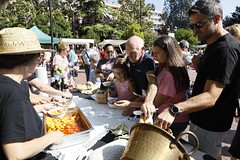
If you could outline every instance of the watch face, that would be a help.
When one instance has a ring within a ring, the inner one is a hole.
[[[175,106],[173,106],[172,109],[173,113],[175,113],[175,114],[179,112],[179,109]]]
[[[179,110],[177,106],[174,105],[170,107],[170,114],[175,117],[176,116],[179,114]]]

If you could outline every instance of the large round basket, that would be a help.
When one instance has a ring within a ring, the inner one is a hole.
[[[193,133],[188,131],[185,133],[180,134],[176,139],[166,131],[156,126],[149,124],[143,123],[139,123],[134,125],[131,129],[130,133],[130,138],[127,146],[121,158],[121,160],[188,160],[190,159],[190,155],[192,154],[197,150],[198,146],[198,141],[196,137]],[[183,135],[184,134],[193,134],[192,136],[195,138],[196,142],[196,146],[188,153],[181,143],[179,141],[179,137]]]

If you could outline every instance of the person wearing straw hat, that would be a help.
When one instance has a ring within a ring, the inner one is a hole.
[[[0,140],[1,144],[0,151],[0,160],[13,159],[40,159],[40,157],[47,157],[50,159],[57,159],[50,154],[45,153],[44,149],[50,145],[60,143],[64,135],[61,131],[57,131],[44,135],[42,127],[42,122],[37,112],[30,102],[28,85],[22,80],[32,75],[38,62],[38,57],[41,52],[48,51],[41,48],[38,39],[33,31],[23,28],[16,27],[14,28],[5,28],[0,31],[0,86],[1,90],[0,95]],[[43,111],[47,110],[40,110]]]

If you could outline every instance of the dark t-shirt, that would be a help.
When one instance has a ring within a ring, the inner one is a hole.
[[[0,76],[0,89],[1,87],[0,96],[0,140],[1,144],[13,143],[16,142],[24,142],[42,136],[43,134],[42,122],[40,118],[30,102],[29,97],[28,83],[22,81],[22,85],[13,80],[8,77]],[[0,159],[5,160],[6,158],[3,151],[2,145],[1,145],[0,154]]]
[[[147,54],[144,54],[144,56],[141,62],[139,63],[131,63],[128,59],[127,62],[130,67],[130,72],[132,80],[133,80],[136,87],[136,93],[141,95],[142,93],[142,89],[146,90],[147,92],[148,82],[146,75],[147,72],[152,70],[155,71],[155,63],[151,57]]]
[[[106,77],[112,72],[112,68],[113,64],[116,60],[118,58],[112,58],[109,60],[105,60],[107,59],[103,58],[101,59],[100,59],[97,65],[97,69],[99,69],[102,74],[103,72],[104,76],[105,77]]]
[[[240,53],[240,49],[239,42],[235,39],[229,34],[221,37],[215,42],[207,47],[204,54],[203,61],[200,65],[197,77],[194,86],[192,95],[194,96],[203,93],[205,84],[207,80],[217,81],[225,84],[226,85],[222,92],[220,96],[212,108],[207,109],[197,112],[190,114],[190,118],[192,122],[200,127],[210,131],[220,132],[229,130],[231,126],[235,109],[238,106],[237,93],[233,90],[240,85],[237,80],[240,75],[240,67],[239,63]]]

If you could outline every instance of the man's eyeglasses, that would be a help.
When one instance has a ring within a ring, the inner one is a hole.
[[[205,22],[210,19],[214,17],[209,17],[211,18],[207,18],[203,20],[193,24],[190,24],[189,26],[193,31],[194,27],[195,27],[199,29],[202,28]]]
[[[115,51],[106,51],[107,54],[113,53]]]

